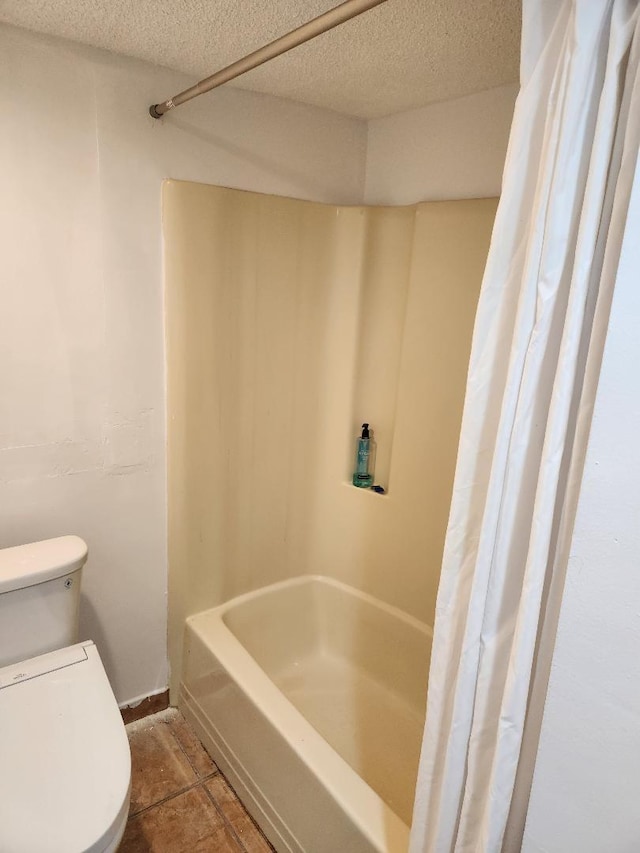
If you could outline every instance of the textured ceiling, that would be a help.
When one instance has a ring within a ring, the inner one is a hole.
[[[373,10],[237,79],[231,85],[297,100],[364,118],[377,117],[433,102],[461,96],[518,80],[520,16],[521,0],[389,0]],[[174,68],[200,79],[338,4],[334,0],[117,0],[0,0],[0,20],[36,31],[56,35]],[[158,92],[158,101],[176,93]]]

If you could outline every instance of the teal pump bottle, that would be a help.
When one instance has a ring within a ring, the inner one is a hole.
[[[356,442],[356,447],[355,470],[353,476],[353,485],[360,488],[369,488],[373,485],[374,479],[375,451],[375,442],[370,434],[369,424],[365,422],[362,426],[362,432]]]

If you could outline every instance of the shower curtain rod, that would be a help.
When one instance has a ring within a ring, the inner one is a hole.
[[[347,0],[343,3],[229,65],[187,89],[161,103],[149,106],[149,114],[157,120],[168,111],[196,97],[222,85],[256,67],[381,4],[387,0]]]

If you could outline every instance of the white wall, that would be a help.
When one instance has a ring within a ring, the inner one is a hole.
[[[640,292],[638,281],[640,242],[629,234],[620,263],[598,391],[544,716],[523,849],[524,853],[633,853],[640,849],[640,810],[638,806],[638,779],[640,764],[640,383]],[[640,185],[636,186],[628,217],[640,221]]]
[[[369,122],[365,202],[369,204],[409,204],[424,200],[434,200],[491,197],[500,196],[502,173],[517,90],[517,86],[505,86],[466,97],[435,104]]]
[[[0,546],[76,531],[90,542],[90,557],[83,584],[82,635],[98,642],[118,698],[122,703],[166,686],[166,532],[163,334],[160,229],[160,183],[171,177],[341,204],[360,204],[365,196],[373,203],[497,195],[515,91],[510,87],[374,121],[368,127],[362,122],[293,102],[226,88],[186,106],[160,123],[147,116],[147,105],[173,94],[193,82],[168,70],[0,25],[0,158],[3,168],[0,246]]]
[[[0,159],[2,174],[0,240],[0,547],[70,532],[84,536],[91,549],[83,583],[82,636],[96,639],[119,701],[126,701],[166,687],[166,574],[164,378],[160,222],[161,179],[172,177],[345,204],[362,201],[367,127],[361,122],[304,105],[232,89],[220,90],[158,123],[147,115],[148,104],[170,96],[192,82],[171,71],[0,26]]]

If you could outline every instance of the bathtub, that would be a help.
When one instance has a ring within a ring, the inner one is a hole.
[[[179,706],[278,853],[406,853],[424,717],[431,634],[429,627],[401,611],[325,576],[303,576],[266,587],[189,618],[186,625],[185,655]]]

